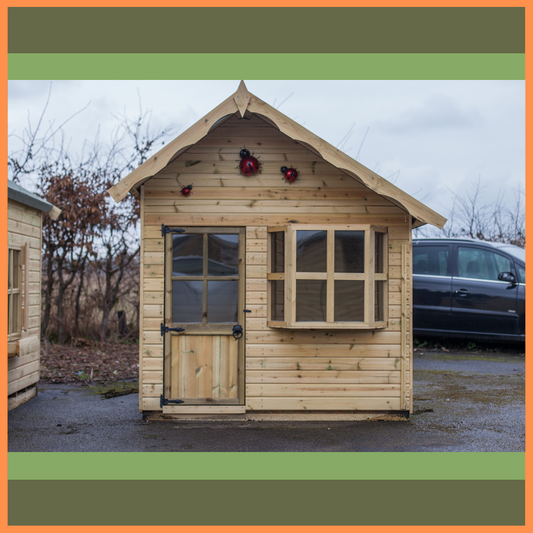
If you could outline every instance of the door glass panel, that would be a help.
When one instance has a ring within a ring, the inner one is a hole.
[[[238,281],[208,281],[208,296],[207,317],[208,323],[237,323],[238,299]]]
[[[326,321],[326,280],[296,280],[296,321],[300,322],[305,321]]]
[[[199,234],[172,234],[173,249],[172,254],[172,276],[203,276],[203,235]]]
[[[499,254],[487,250],[468,247],[458,247],[458,273],[459,277],[486,280],[497,280],[499,272],[511,272],[511,267],[510,260]]]
[[[172,281],[172,323],[202,323],[202,303],[203,281]]]
[[[297,230],[296,245],[296,249],[297,261],[296,266],[298,272],[326,272],[327,266],[327,231]]]
[[[446,276],[448,273],[448,246],[427,246],[413,246],[413,274],[418,274],[438,276]]]
[[[276,321],[284,321],[284,280],[274,280],[270,282],[271,284],[271,320]]]
[[[364,245],[365,231],[335,231],[335,272],[342,273],[364,273]]]
[[[208,276],[238,276],[238,244],[239,234],[208,234]]]
[[[285,233],[282,231],[279,232],[274,232],[270,233],[271,243],[271,273],[284,273],[284,241]]]
[[[334,322],[349,321],[364,321],[364,281],[346,280],[336,280],[334,287]]]

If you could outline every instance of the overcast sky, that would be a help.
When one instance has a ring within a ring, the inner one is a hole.
[[[487,204],[495,201],[499,192],[504,191],[508,204],[513,204],[517,190],[525,191],[525,83],[521,81],[283,81],[247,81],[246,85],[251,92],[385,178],[390,178],[398,186],[446,217],[453,202],[453,193],[461,195],[480,178],[484,188],[482,201]],[[64,126],[70,153],[80,151],[85,139],[92,141],[99,126],[101,141],[106,141],[117,122],[113,115],[125,114],[134,119],[138,114],[140,97],[144,109],[152,110],[151,125],[157,129],[176,124],[176,136],[194,123],[237,89],[239,81],[54,81],[45,121],[58,125],[84,107],[89,106]],[[28,116],[35,126],[47,99],[50,81],[9,81],[9,150],[18,149],[16,137],[27,127]]]

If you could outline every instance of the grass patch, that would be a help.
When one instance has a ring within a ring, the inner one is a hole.
[[[88,388],[89,393],[98,395],[102,395],[102,399],[107,399],[119,396],[122,396],[139,392],[139,384],[136,382],[113,382],[115,383],[104,384],[100,384],[92,386]]]

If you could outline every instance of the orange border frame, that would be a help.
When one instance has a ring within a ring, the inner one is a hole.
[[[222,6],[245,7],[255,6],[286,7],[322,6],[327,7],[355,6],[360,7],[526,7],[526,80],[531,79],[531,40],[528,36],[533,27],[533,0],[512,1],[478,0],[463,1],[455,0],[438,0],[434,2],[426,0],[391,0],[387,1],[335,0],[328,2],[324,0],[262,0],[255,2],[248,0],[200,0],[196,1],[158,0],[151,2],[144,0],[84,0],[77,2],[73,0],[2,0],[1,26],[4,36],[2,43],[1,64],[5,79],[2,90],[4,103],[1,113],[1,119],[4,124],[2,151],[3,159],[7,162],[7,43],[7,7],[14,7],[167,7],[218,7]],[[169,531],[179,527],[179,531],[185,533],[199,533],[215,531],[222,533],[229,533],[237,530],[248,533],[262,533],[272,529],[277,532],[306,533],[310,531],[353,531],[373,533],[392,530],[406,532],[416,529],[422,531],[485,532],[487,526],[281,526],[11,526],[7,526],[7,430],[0,449],[3,460],[0,473],[4,480],[0,508],[2,519],[0,526],[2,530],[14,529],[18,532],[41,530],[46,531],[68,528],[68,531],[94,531],[99,533],[108,531],[129,532],[143,529],[148,531],[165,529]],[[531,500],[531,455],[526,453],[526,526],[491,526],[491,531],[499,531],[524,529],[531,525],[531,511],[527,505]],[[527,162],[533,152],[531,135],[533,112],[527,102],[533,90],[526,82],[526,177],[528,167]],[[0,205],[4,214],[0,236],[0,249],[7,250],[7,188],[2,188]],[[531,297],[526,303],[526,331],[533,325],[533,305]],[[7,309],[2,305],[0,313],[0,322],[3,339],[7,338]],[[7,428],[7,395],[1,396],[2,427]],[[533,403],[530,384],[526,380],[526,413],[530,413]],[[526,179],[526,231],[529,230],[531,216],[527,194],[528,188]],[[7,384],[7,367],[3,365],[0,372],[0,379]],[[6,263],[0,261],[0,271],[4,280],[7,276]],[[531,350],[526,350],[526,375],[533,367],[533,363],[528,363],[527,356]],[[526,249],[527,260],[533,259],[533,253]],[[526,415],[527,423],[532,415]],[[410,502],[406,496],[406,506]]]

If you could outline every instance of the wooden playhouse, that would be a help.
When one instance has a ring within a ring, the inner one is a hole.
[[[42,216],[46,213],[55,221],[61,211],[48,202],[28,191],[19,185],[8,180],[8,357],[8,409],[10,410],[33,397],[37,394],[37,384],[39,380],[40,358],[41,281],[41,256]]]
[[[428,223],[441,228],[447,220],[249,92],[242,81],[235,93],[108,191],[117,202],[131,192],[141,200],[141,268],[140,411],[173,414],[236,414],[251,411],[361,411],[409,413],[412,409],[412,323],[411,230]]]

